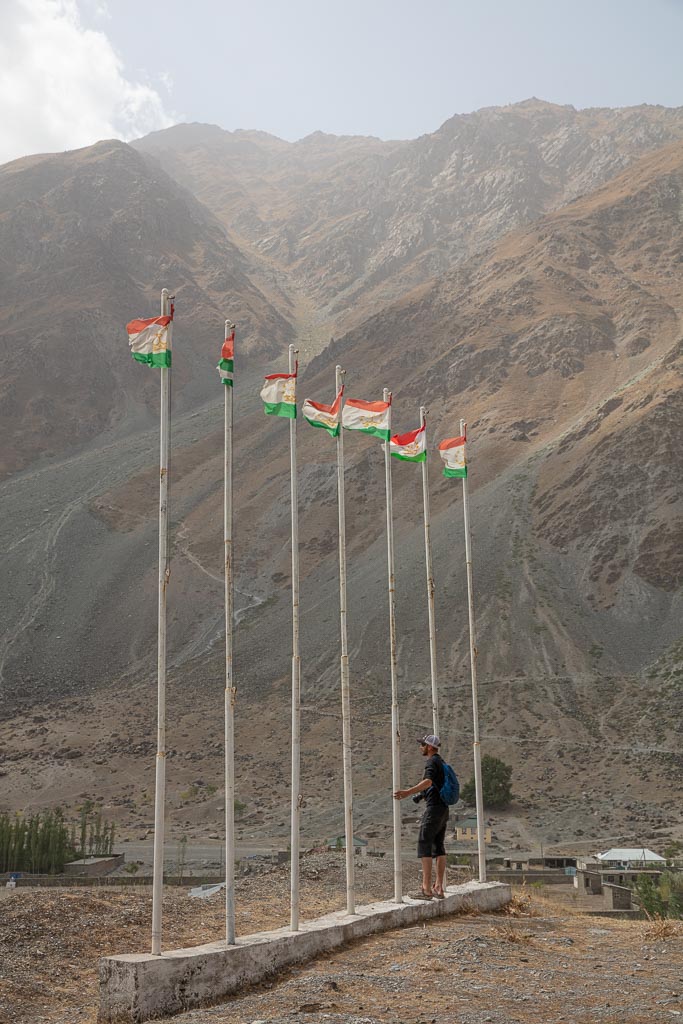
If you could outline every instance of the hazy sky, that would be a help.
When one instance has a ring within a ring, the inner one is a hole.
[[[228,129],[257,127],[292,141],[318,129],[337,134],[371,134],[386,138],[412,138],[435,129],[453,114],[532,97],[578,106],[622,106],[644,103],[683,105],[683,73],[679,47],[683,38],[683,0],[421,0],[189,0],[0,0],[0,162],[33,152],[68,149],[113,136],[127,139],[181,120],[213,122]]]

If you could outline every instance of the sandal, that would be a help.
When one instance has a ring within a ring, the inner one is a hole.
[[[417,900],[421,900],[426,901],[432,900],[433,894],[431,893],[427,894],[422,889],[415,893],[409,894],[409,898]]]
[[[436,892],[436,890],[433,894],[433,898],[438,899],[436,900],[441,900],[445,899],[445,893],[443,892]]]

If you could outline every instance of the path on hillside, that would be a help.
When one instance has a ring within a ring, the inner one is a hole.
[[[90,445],[67,457],[55,459],[11,477],[0,484],[0,548],[6,551],[4,585],[0,592],[0,683],[6,693],[13,688],[6,667],[15,645],[25,632],[41,626],[39,620],[50,602],[59,598],[62,571],[70,569],[84,575],[83,586],[96,585],[95,573],[88,574],[87,567],[78,564],[78,551],[73,549],[73,537],[67,542],[72,548],[66,567],[62,541],[66,533],[85,529],[84,520],[92,518],[88,507],[94,498],[156,462],[158,447],[158,426],[128,435],[99,438]],[[205,436],[221,428],[223,405],[220,392],[217,400],[174,419],[172,427],[172,445],[174,449],[189,444],[196,435]],[[57,645],[61,637],[58,627],[54,631],[53,642]]]

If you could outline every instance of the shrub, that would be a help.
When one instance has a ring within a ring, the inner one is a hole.
[[[481,761],[483,798],[485,807],[496,809],[502,809],[508,806],[512,799],[511,780],[512,768],[500,759],[486,754]],[[475,781],[473,776],[465,785],[462,790],[462,798],[469,804],[475,804]]]

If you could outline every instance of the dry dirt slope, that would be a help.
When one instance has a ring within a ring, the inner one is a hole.
[[[679,636],[681,501],[679,463],[681,336],[680,204],[683,152],[678,145],[646,159],[610,186],[502,242],[488,253],[371,319],[311,362],[300,384],[305,394],[326,399],[335,360],[348,366],[347,393],[374,396],[387,383],[394,384],[394,425],[399,431],[415,426],[417,405],[427,398],[431,439],[454,433],[461,415],[469,420],[483,669],[493,677],[600,670],[622,674],[641,670]],[[285,642],[288,565],[287,450],[277,424],[262,417],[256,396],[245,396],[237,455],[239,571],[243,586],[279,603],[263,610]],[[375,513],[381,500],[382,451],[368,440],[349,437],[346,447],[351,582],[359,631],[355,645],[368,666],[377,663],[384,633],[383,517]],[[335,601],[336,520],[332,446],[304,427],[300,437],[301,548],[305,607],[329,609]],[[220,456],[212,439],[178,459],[177,495],[194,506],[182,526],[192,552],[207,569],[219,566],[220,548],[214,527],[220,508]],[[432,476],[435,551],[444,622],[461,622],[462,587],[450,579],[460,566],[459,489],[438,477]],[[394,467],[401,603],[420,574],[419,475],[400,464]],[[110,526],[128,531],[136,527],[127,510],[153,514],[153,487],[137,479],[121,491],[105,494],[95,510]],[[335,615],[324,611],[310,627],[312,669],[324,678],[334,659]],[[446,663],[464,672],[467,654],[461,629],[450,635]],[[407,675],[412,677],[425,652],[416,628],[405,651]],[[271,668],[260,656],[259,668],[276,678],[277,643]]]
[[[680,267],[680,154],[676,146],[643,161],[612,185],[515,236],[374,318],[336,344],[306,371],[306,387],[323,399],[330,387],[322,368],[341,357],[349,369],[348,388],[375,395],[387,382],[394,387],[396,428],[412,427],[415,407],[426,399],[431,403],[430,431],[451,433],[463,413],[471,428],[474,487],[490,481],[505,467],[519,466],[533,488],[530,521],[520,525],[517,553],[529,529],[529,552],[568,575],[569,606],[613,614],[595,625],[616,638],[606,644],[570,623],[548,623],[555,651],[527,644],[514,669],[592,668],[592,643],[605,650],[603,665],[625,672],[643,665],[672,641],[680,566],[677,475],[658,486],[657,474],[676,456]],[[187,317],[215,288],[215,263],[240,260],[210,216],[125,146],[107,143],[76,154],[17,162],[4,169],[5,227],[27,240],[21,281],[41,267],[32,216],[70,240],[78,258],[64,264],[62,277],[97,292],[98,268],[128,249],[140,260],[151,240],[173,253],[168,269],[183,276],[188,293],[179,288],[178,333],[190,346],[175,368],[181,408],[209,391],[190,366],[211,367],[207,351],[197,363]],[[65,638],[77,621],[121,622],[111,611],[106,584],[111,577],[145,576],[140,592],[150,612],[136,608],[121,648],[124,656],[102,658],[113,677],[148,633],[154,577],[154,488],[137,483],[119,494],[109,492],[125,474],[96,476],[90,468],[86,501],[77,485],[78,529],[104,588],[95,586],[96,609],[88,616],[92,587],[64,594],[57,611],[64,621],[36,616],[46,581],[41,537],[33,571],[12,573],[8,590],[8,656],[28,683],[39,678],[42,655],[26,625]],[[214,527],[220,499],[220,458],[210,458],[220,442],[196,429],[197,445],[175,461],[176,548],[190,577],[177,576],[178,646],[199,654],[214,635],[218,617],[211,615],[221,557]],[[240,409],[238,522],[243,590],[268,600],[287,574],[285,542],[288,528],[283,493],[287,455],[273,451],[273,424],[262,421],[255,391],[249,390]],[[31,424],[21,388],[8,389],[4,403],[21,448],[45,445],[45,417],[50,414],[52,449],[75,436],[84,439],[113,421],[107,442],[151,419],[144,402],[154,403],[152,375],[118,359],[113,377],[127,365],[122,397],[88,360],[93,386],[61,358],[70,375],[46,374],[53,402],[34,401],[37,419]],[[532,104],[470,118],[458,145],[479,146],[480,136],[547,140],[569,118],[593,131],[615,124],[614,154],[651,144],[675,130],[676,112],[643,110],[617,116],[583,115]],[[328,455],[317,436],[302,437],[303,571],[329,594],[334,574],[334,487]],[[364,601],[375,608],[381,604],[381,516],[368,515],[367,497],[380,468],[376,447],[348,444],[352,556],[376,544],[377,567]],[[7,546],[21,558],[27,517],[51,537],[46,546],[57,561],[64,541],[62,585],[93,576],[80,567],[71,505],[40,513],[40,498],[31,486],[13,505]],[[373,140],[312,140],[292,158],[293,166],[331,170],[337,148],[351,161],[379,147]],[[420,531],[413,526],[418,489],[401,466],[397,514],[416,561]],[[172,214],[174,237],[165,238],[150,194],[165,182],[160,201]],[[642,651],[622,642],[643,607],[648,623]],[[435,517],[444,516],[454,488],[435,486]],[[263,140],[230,139],[260,165]],[[647,488],[627,467],[637,437]],[[205,254],[188,266],[177,254],[190,243]],[[501,645],[491,636],[492,670],[501,675]],[[504,611],[524,605],[517,580]],[[332,618],[317,645],[324,654],[334,633]],[[53,656],[49,675],[73,675],[78,659],[64,672]],[[450,544],[444,527],[438,542],[440,565]],[[61,343],[70,338],[67,320],[57,318]],[[512,494],[504,483],[500,497],[507,517]],[[504,596],[512,584],[503,571],[496,589]],[[132,195],[139,217],[120,213]],[[256,313],[244,310],[243,340]],[[575,579],[578,566],[589,561],[588,579]],[[589,151],[589,129],[575,151]],[[119,587],[113,587],[110,600],[119,607]],[[575,486],[579,461],[585,486]],[[449,600],[445,619],[458,619]],[[484,604],[491,591],[483,575]],[[227,287],[248,287],[241,277]],[[48,472],[40,486],[51,489]]]

